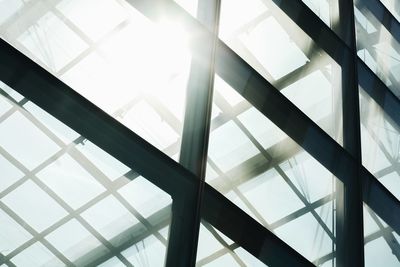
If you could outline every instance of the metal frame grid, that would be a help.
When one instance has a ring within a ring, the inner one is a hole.
[[[142,240],[152,234],[167,249],[165,262],[166,266],[202,266],[227,254],[233,257],[238,266],[246,266],[246,262],[234,250],[241,247],[268,266],[306,266],[321,265],[330,261],[337,266],[364,266],[364,245],[382,236],[398,260],[400,256],[399,244],[395,236],[400,233],[400,217],[394,212],[400,210],[400,201],[377,179],[389,173],[398,173],[397,161],[382,143],[378,144],[392,165],[373,174],[362,165],[361,152],[362,148],[360,128],[362,124],[373,135],[373,130],[369,128],[362,102],[359,109],[359,86],[383,111],[386,119],[396,130],[400,125],[400,101],[396,92],[400,82],[389,72],[377,69],[371,70],[357,55],[357,50],[366,49],[374,58],[379,58],[374,45],[378,43],[381,31],[387,31],[394,40],[392,45],[396,50],[400,36],[400,23],[379,0],[361,0],[354,3],[356,8],[364,14],[378,31],[369,34],[354,16],[352,1],[329,1],[332,14],[337,13],[340,21],[328,27],[303,1],[262,0],[269,9],[261,18],[276,17],[311,61],[276,81],[271,74],[262,75],[218,38],[221,3],[217,0],[199,1],[196,20],[174,2],[169,0],[131,0],[117,2],[124,7],[132,7],[156,22],[160,17],[173,15],[189,30],[197,33],[197,46],[192,47],[192,59],[188,81],[186,110],[183,123],[152,96],[141,96],[175,131],[183,133],[176,142],[161,151],[121,124],[115,117],[130,110],[140,99],[132,99],[111,116],[87,100],[57,78],[72,68],[104,42],[128,24],[128,20],[122,21],[95,43],[55,7],[61,1],[49,1],[47,10],[37,8],[39,1],[31,1],[1,25],[0,32],[8,32],[3,38],[8,41],[16,39],[29,25],[14,24],[15,20],[27,14],[32,22],[37,20],[50,10],[87,43],[86,48],[66,65],[56,71],[23,46],[14,48],[4,41],[0,42],[0,80],[5,83],[1,91],[2,97],[11,107],[0,117],[1,123],[18,113],[40,130],[46,137],[58,146],[57,152],[33,169],[27,167],[0,145],[0,154],[23,173],[22,177],[0,193],[0,200],[28,181],[32,182],[68,213],[43,231],[38,231],[1,200],[1,210],[26,230],[32,236],[10,253],[0,254],[0,265],[15,266],[11,259],[38,241],[67,266],[98,265],[114,257],[126,266],[135,265],[122,252],[130,247],[144,245]],[[323,52],[341,67],[331,71],[342,77],[340,97],[343,109],[339,111],[343,121],[343,147],[338,132],[329,135],[321,128],[322,122],[312,120],[279,91],[301,79],[314,70],[322,70],[325,65]],[[271,169],[275,169],[304,206],[272,223],[268,222],[238,189],[241,184]],[[38,177],[38,173],[67,154],[106,189],[76,210]],[[275,235],[274,230],[309,212],[332,241],[332,252],[310,261]],[[208,153],[210,134],[228,121],[232,121],[257,149],[257,155],[226,172],[220,169]],[[303,150],[332,174],[333,188],[337,189],[317,201],[310,201],[281,168],[282,164]],[[83,218],[81,213],[111,195],[139,221],[144,230],[133,227],[108,240]],[[71,260],[45,237],[71,219],[77,220],[106,250],[87,251],[87,258]],[[141,175],[172,197],[172,203],[146,218],[117,191]],[[252,108],[256,109],[284,132],[286,137],[278,144],[266,149],[237,117]],[[88,140],[131,169],[112,181],[103,171],[78,149]],[[24,106],[31,101],[79,134],[67,144],[44,122],[39,119]],[[223,247],[202,259],[196,261],[201,223]],[[232,108],[221,93],[214,91],[214,77],[215,72],[244,99]],[[364,237],[363,228],[363,202],[367,205],[366,210],[378,226],[378,230]],[[297,25],[314,42],[311,50],[301,47],[301,38],[289,23]],[[233,190],[254,216],[251,216],[226,198],[225,193]],[[329,203],[333,219],[327,221],[315,210]],[[206,183],[206,168],[211,168],[217,173],[218,179]],[[243,181],[240,168],[252,170]],[[213,103],[221,110],[217,116],[212,116]],[[180,164],[168,157],[180,153]],[[168,239],[160,230],[170,225]],[[114,245],[113,240],[124,239],[122,243]],[[149,264],[148,259],[142,259],[141,265]],[[23,96],[15,97],[17,92]]]

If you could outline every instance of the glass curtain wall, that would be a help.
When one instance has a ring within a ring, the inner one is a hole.
[[[0,266],[326,266],[351,267],[349,257],[356,257],[367,266],[400,266],[400,260],[400,190],[399,162],[400,154],[400,35],[399,6],[396,1],[354,0],[350,4],[354,9],[354,18],[343,12],[344,0],[164,0],[0,0],[0,197]],[[347,30],[354,30],[354,50],[339,30],[344,21],[350,21]],[[180,155],[197,154],[198,172],[188,167]],[[352,249],[342,238],[363,248],[357,255],[346,256],[346,250]],[[344,211],[362,214],[360,222],[347,218]],[[361,143],[348,145],[348,132],[352,132]],[[205,112],[204,121],[187,121],[199,112]],[[364,231],[358,236],[347,231],[355,227]],[[348,102],[348,90],[353,90],[356,100]],[[345,194],[360,194],[349,200]],[[349,127],[349,116],[356,118]],[[354,155],[354,147],[361,157]]]

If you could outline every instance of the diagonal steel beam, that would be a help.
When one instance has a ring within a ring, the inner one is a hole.
[[[382,23],[382,24],[399,43],[400,41],[400,23],[393,15],[383,4],[381,1],[377,0],[356,0],[355,2],[356,6],[360,9],[367,8],[376,19]]]

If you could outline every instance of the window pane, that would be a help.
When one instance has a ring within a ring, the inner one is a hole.
[[[6,263],[10,262],[18,266],[94,266],[100,265],[111,266],[118,263],[145,266],[150,262],[152,266],[164,266],[170,220],[172,199],[169,195],[86,139],[26,99],[22,99],[18,103],[9,93],[11,88],[7,91],[0,90],[0,99],[11,106],[10,112],[0,115],[0,124],[4,137],[0,143],[0,166],[2,170],[0,193],[0,252]],[[22,131],[25,135],[24,141],[19,135]]]
[[[355,17],[357,37],[357,54],[368,66],[386,85],[396,96],[400,96],[400,45],[387,29],[382,24],[371,12],[367,7],[362,4],[363,1],[358,1],[358,3],[355,7]]]
[[[295,104],[308,116],[337,141],[341,144],[341,68],[320,48],[291,20],[280,9],[273,1],[247,0],[230,1],[223,0],[221,6],[220,31],[220,37],[223,41],[290,100]],[[311,7],[317,2],[323,5],[323,1],[306,1]],[[329,9],[327,2],[323,9]]]
[[[391,267],[399,266],[400,262],[400,252],[399,247],[400,237],[380,218],[366,205],[364,203],[364,221],[365,263],[366,267],[380,266],[384,266]]]
[[[218,107],[219,111],[212,121],[208,154],[208,168],[206,181],[226,196],[230,200],[308,259],[319,266],[325,264],[333,258],[334,249],[335,199],[335,184],[339,182],[335,177],[270,121],[216,76],[214,99],[214,105]],[[215,248],[210,245],[204,249],[219,251],[224,248],[217,242]],[[297,229],[304,229],[301,233]],[[229,94],[222,93],[230,91]]]
[[[362,163],[390,192],[400,200],[400,171],[399,167],[400,143],[400,130],[398,125],[390,119],[390,118],[380,106],[360,87],[360,111],[362,151]]]
[[[202,220],[200,227],[197,256],[196,266],[233,266],[243,266],[262,267],[266,265],[251,254],[235,243],[223,234],[213,227],[206,221]]]
[[[190,69],[191,55],[188,45],[189,36],[174,19],[165,17],[158,23],[152,22],[125,1],[109,0],[73,0],[51,1],[38,0],[16,5],[14,0],[1,1],[0,7],[4,6],[8,17],[0,28],[0,36],[92,102],[152,144],[170,156],[177,154],[180,147],[185,98],[186,85]],[[197,8],[197,1],[176,1],[195,16]],[[0,113],[6,108],[0,102]]]

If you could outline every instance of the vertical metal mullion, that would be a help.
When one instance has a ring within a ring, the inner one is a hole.
[[[338,267],[364,266],[364,246],[363,223],[363,208],[361,178],[361,146],[360,123],[359,92],[358,86],[357,61],[356,39],[353,1],[345,0],[338,0],[339,22],[334,29],[344,41],[350,49],[350,53],[347,53],[342,65],[342,95],[343,127],[343,146],[356,160],[358,167],[353,170],[349,170],[351,177],[345,184],[337,183],[336,222],[336,257]]]
[[[210,39],[210,35],[194,32],[191,39],[192,51],[193,51],[190,74],[187,87],[186,103],[185,114],[180,155],[180,163],[186,168],[195,174],[199,179],[193,191],[176,197],[172,206],[172,216],[169,245],[167,253],[166,266],[195,266],[201,216],[200,214],[204,188],[209,136],[211,117],[213,93],[215,56],[218,37],[218,28],[220,8],[220,0],[199,0],[198,5],[197,18],[212,34]]]

